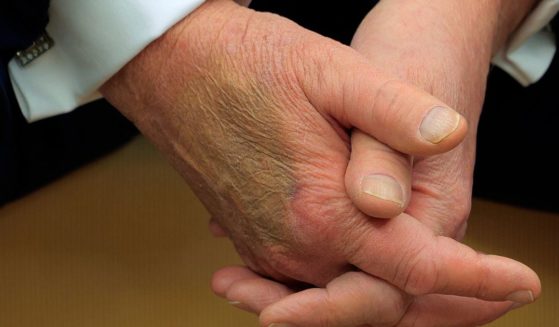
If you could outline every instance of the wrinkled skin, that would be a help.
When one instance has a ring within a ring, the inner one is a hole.
[[[385,67],[401,79],[423,88],[460,111],[469,120],[470,130],[464,142],[451,152],[428,158],[416,158],[413,167],[412,191],[411,200],[406,211],[438,234],[461,239],[465,232],[470,206],[473,169],[475,157],[475,133],[482,105],[490,59],[494,49],[490,39],[472,39],[484,34],[461,35],[475,52],[466,47],[461,48],[458,41],[456,47],[445,46],[450,40],[457,40],[456,31],[437,18],[444,16],[443,9],[410,3],[407,12],[414,14],[406,18],[406,10],[386,3],[381,3],[363,22],[354,39],[352,46],[367,57],[373,64]],[[375,326],[473,326],[492,321],[510,309],[519,306],[504,302],[488,302],[472,299],[438,295],[410,297],[386,283],[362,273],[347,273],[328,284],[327,291],[312,289],[290,296],[293,292],[284,286],[264,279],[237,266],[219,271],[214,278],[214,291],[232,301],[240,302],[239,307],[258,313],[266,308],[261,318],[263,326],[273,322],[289,322],[298,326],[357,326],[363,324]],[[380,146],[375,139],[359,131],[353,131],[352,158],[367,156],[360,153]],[[414,34],[418,29],[408,21],[414,15],[419,15],[426,21],[435,21],[429,33]],[[361,175],[366,168],[359,162],[348,167],[348,175]],[[401,155],[404,162],[407,156]]]
[[[377,69],[354,50],[303,29],[289,21],[274,15],[254,12],[225,0],[208,2],[147,49],[102,88],[103,94],[133,122],[162,151],[190,185],[219,224],[233,241],[242,258],[252,270],[281,281],[306,283],[323,286],[340,274],[356,268],[388,281],[409,294],[440,293],[473,296],[489,300],[503,300],[516,290],[527,290],[539,295],[539,282],[535,273],[525,266],[510,259],[481,255],[449,238],[439,236],[412,216],[402,214],[390,220],[374,219],[363,214],[346,194],[345,176],[350,158],[349,128],[358,129],[399,151],[415,155],[429,155],[447,151],[458,144],[467,129],[463,120],[454,133],[437,144],[427,143],[418,136],[418,126],[430,108],[446,105],[429,95]]]

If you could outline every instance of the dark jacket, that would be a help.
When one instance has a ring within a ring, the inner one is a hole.
[[[43,32],[48,21],[49,0],[1,0],[0,5],[0,205],[28,193],[85,163],[115,148],[131,138],[136,132],[132,125],[105,101],[98,101],[80,108],[69,114],[55,117],[30,124],[25,121],[15,98],[7,70],[7,64],[17,51],[25,49]]]

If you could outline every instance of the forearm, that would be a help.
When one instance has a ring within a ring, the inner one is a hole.
[[[434,93],[434,95],[453,106],[466,115],[470,122],[475,123],[480,113],[485,90],[484,86],[494,53],[501,47],[538,0],[520,0],[516,1],[498,0],[471,1],[451,0],[384,0],[379,3],[364,20],[354,38],[352,46],[374,62],[383,63],[385,67],[402,78]],[[455,94],[460,89],[476,91],[472,94]],[[460,88],[454,92],[447,89],[450,84]]]
[[[201,70],[205,70],[209,46],[216,31],[222,29],[225,21],[232,15],[231,11],[236,7],[230,1],[206,1],[203,5],[179,22],[147,47],[100,88],[100,92],[125,115],[134,122],[138,124],[145,120],[146,116],[151,118],[155,115],[163,115],[171,110],[170,106],[161,106],[157,108],[166,112],[152,112],[156,107],[152,102],[161,99],[171,102],[180,100],[175,98],[178,93],[172,83],[179,78],[184,82],[196,79]],[[200,34],[202,30],[206,31],[204,35]],[[185,88],[192,83],[185,83]]]
[[[527,15],[533,10],[535,5],[542,0],[491,0],[463,1],[455,0],[451,1],[445,0],[433,0],[429,1],[421,0],[415,3],[426,6],[437,7],[440,12],[441,17],[446,17],[450,28],[458,30],[460,29],[466,33],[464,40],[473,45],[479,45],[481,41],[491,46],[491,54],[492,56],[503,47],[510,36],[517,28]]]
[[[494,52],[499,51],[509,38],[512,33],[518,28],[520,24],[541,0],[519,0],[515,1],[505,0],[501,0],[499,14],[499,23],[497,27],[497,32],[495,42]]]
[[[401,14],[410,17],[406,24],[423,23],[425,28],[433,24],[441,24],[456,35],[461,37],[461,41],[471,45],[479,45],[482,41],[484,45],[491,46],[491,55],[501,48],[509,37],[540,0],[480,0],[472,1],[450,0],[418,0],[414,1],[402,0],[384,0],[379,6],[387,5],[397,9]]]

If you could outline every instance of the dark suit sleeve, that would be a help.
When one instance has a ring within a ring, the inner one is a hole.
[[[14,51],[25,48],[34,41],[43,30],[48,22],[48,16],[49,0],[2,0],[0,3],[0,48],[5,54],[7,50]]]
[[[55,117],[31,124],[26,122],[17,103],[8,75],[7,64],[17,51],[27,48],[44,30],[48,22],[49,0],[0,0],[0,205],[6,202],[20,197],[78,167],[112,150],[127,141],[136,133],[135,128],[105,101],[93,102],[68,114]]]

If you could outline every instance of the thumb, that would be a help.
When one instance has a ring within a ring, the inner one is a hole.
[[[427,93],[411,85],[394,78],[374,68],[354,50],[344,46],[338,46],[331,49],[332,55],[324,55],[324,51],[314,51],[310,56],[316,64],[301,71],[300,79],[304,91],[311,104],[319,110],[323,110],[347,128],[355,127],[398,151],[413,155],[424,156],[446,152],[459,144],[465,136],[467,129],[467,123],[464,117],[439,100]],[[315,58],[311,57],[316,52]]]
[[[345,177],[346,190],[354,205],[367,215],[378,218],[392,218],[403,212],[410,199],[411,189],[411,177],[412,171],[411,160],[409,156],[396,151],[356,129],[352,131],[351,142],[352,150]]]

